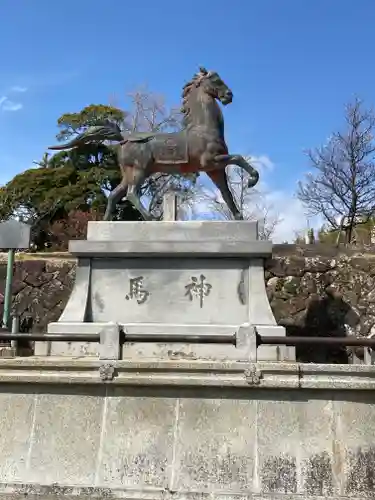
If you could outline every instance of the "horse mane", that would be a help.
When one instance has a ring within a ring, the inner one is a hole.
[[[188,99],[191,91],[199,86],[203,78],[207,77],[207,71],[203,72],[200,69],[200,72],[195,74],[194,75],[191,80],[186,83],[183,88],[182,97],[182,106],[180,110],[185,116],[184,118],[186,119],[190,111],[190,108],[188,104]]]

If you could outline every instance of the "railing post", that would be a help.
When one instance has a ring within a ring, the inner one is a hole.
[[[115,323],[110,322],[110,323],[105,324],[100,332],[100,336],[99,357],[102,360],[120,360],[120,349],[121,351],[120,338],[121,330],[119,325]]]
[[[3,328],[9,328],[9,322],[11,309],[12,295],[13,268],[14,264],[15,250],[12,248],[8,250],[7,263],[6,280],[4,298],[4,305],[2,323]]]
[[[18,334],[20,325],[19,316],[14,316],[12,319],[12,327],[11,332],[14,334]],[[11,343],[12,350],[13,348],[16,356],[17,355],[18,349],[18,341],[16,340],[12,340]]]
[[[256,328],[252,325],[246,323],[240,326],[236,336],[236,347],[242,351],[245,355],[246,359],[250,362],[257,362],[257,333]]]
[[[163,198],[163,220],[166,221],[174,221],[178,220],[178,197],[175,192],[171,191],[165,194]]]
[[[364,356],[363,363],[366,365],[370,365],[374,364],[374,350],[370,347],[364,347]]]

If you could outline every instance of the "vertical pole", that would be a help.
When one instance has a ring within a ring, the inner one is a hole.
[[[15,334],[19,333],[19,328],[20,324],[19,320],[19,316],[14,316],[12,319],[12,327],[11,331],[14,335]],[[11,340],[11,347],[15,349],[15,355],[17,355],[18,344],[17,340],[13,340],[12,342]]]
[[[174,221],[178,220],[178,208],[177,197],[176,193],[172,192],[168,192],[164,195],[163,202],[163,220],[166,221]]]
[[[3,328],[8,328],[9,326],[10,311],[11,307],[12,295],[13,268],[14,263],[15,251],[14,249],[8,249],[7,269],[6,280],[4,302],[4,306],[2,324]]]

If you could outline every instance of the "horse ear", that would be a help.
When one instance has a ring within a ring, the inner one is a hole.
[[[201,74],[205,75],[209,74],[208,73],[207,69],[201,66],[199,69]]]

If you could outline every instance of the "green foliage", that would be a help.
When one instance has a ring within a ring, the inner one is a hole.
[[[21,210],[27,214],[38,216],[50,210],[58,201],[67,213],[72,210],[88,210],[92,208],[101,212],[105,211],[106,199],[105,192],[111,190],[119,183],[120,175],[115,147],[102,144],[89,144],[81,148],[68,151],[60,151],[50,157],[47,152],[38,164],[39,168],[30,169],[16,176],[0,191],[1,217],[5,218]],[[91,105],[76,113],[65,114],[58,119],[58,125],[61,129],[58,135],[58,139],[67,139],[101,120],[110,119],[119,122],[125,119],[126,113],[116,108],[100,105]]]
[[[66,141],[70,139],[74,136],[85,131],[88,127],[97,125],[105,120],[109,120],[120,126],[123,126],[128,115],[125,111],[111,106],[103,105],[97,105],[93,104],[88,106],[87,106],[77,113],[66,113],[59,118],[57,122],[60,131],[57,135],[57,139],[60,141]]]
[[[358,222],[351,228],[352,236],[351,243],[358,245],[369,245],[371,242],[371,237],[374,231],[375,225],[375,218],[371,218],[362,222]],[[324,225],[318,232],[318,237],[320,242],[332,245],[339,244],[348,244],[348,239],[347,235],[348,227],[344,227],[342,230],[338,229],[332,229]]]
[[[293,243],[297,245],[301,245],[305,244],[305,238],[301,235],[297,234],[294,239]]]
[[[74,211],[89,212],[93,210],[99,214],[103,215],[107,202],[106,193],[114,188],[120,181],[120,174],[117,159],[116,149],[112,145],[96,144],[88,144],[79,149],[68,151],[60,151],[51,156],[46,152],[40,162],[35,162],[38,167],[29,169],[13,178],[10,182],[0,188],[0,221],[16,215],[25,221],[37,226],[36,231],[39,236],[43,232],[43,238],[37,238],[42,249],[47,243],[47,239],[54,239],[50,230],[56,221],[67,220]],[[81,112],[66,114],[59,118],[58,123],[60,129],[58,140],[68,139],[101,120],[108,119],[121,123],[127,115],[124,111],[109,106],[97,105],[92,105],[84,108]],[[132,208],[119,207],[118,216],[135,219],[139,216]]]
[[[45,213],[51,212],[54,207],[58,206],[59,217],[73,209],[87,210],[91,207],[99,208],[105,206],[106,200],[99,184],[85,171],[77,171],[71,163],[67,162],[61,166],[53,168],[43,167],[29,169],[13,178],[8,184],[0,189],[0,216],[2,220],[14,215],[18,215],[29,221],[41,216]]]
[[[336,230],[328,229],[323,226],[318,232],[318,238],[319,242],[324,243],[331,245],[337,244],[337,240],[339,232],[340,231]]]
[[[84,220],[82,213],[95,213],[100,218],[104,213],[107,201],[106,195],[119,184],[121,177],[117,156],[118,146],[106,143],[91,143],[72,150],[57,151],[55,154],[45,153],[39,162],[34,162],[38,168],[32,168],[16,176],[7,184],[0,188],[0,221],[15,216],[35,225],[39,248],[44,248],[47,243],[56,245],[56,237],[51,232],[69,226],[68,220],[75,220],[75,213],[80,213],[80,220]],[[147,98],[138,93],[134,115],[130,118],[127,112],[112,106],[92,104],[75,113],[66,113],[57,120],[58,129],[57,140],[65,142],[86,131],[88,127],[99,125],[108,120],[116,124],[123,130],[137,130],[143,123],[151,129],[168,128],[177,123],[176,119],[155,102],[152,109],[152,97]],[[168,185],[183,191],[195,178],[191,180],[187,177],[161,175],[146,182],[141,191],[155,202],[157,192]],[[131,206],[126,203],[119,203],[115,217],[119,220],[140,220],[140,214]],[[150,121],[150,116],[156,118],[155,109],[160,114],[159,125],[155,119]],[[160,208],[160,203],[154,203],[156,214]],[[143,116],[143,122],[138,117]]]

